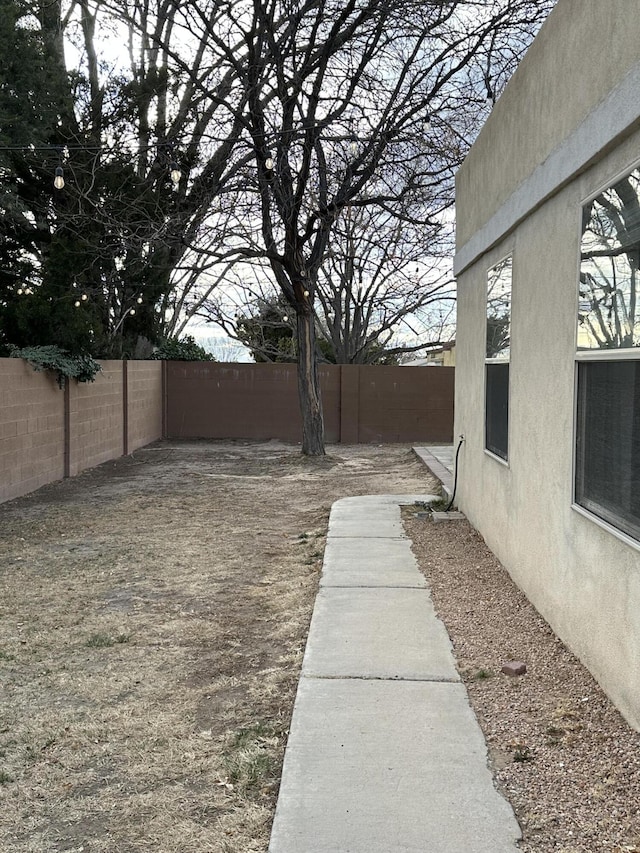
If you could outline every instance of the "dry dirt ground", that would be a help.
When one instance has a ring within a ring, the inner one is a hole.
[[[304,459],[297,449],[277,443],[161,443],[0,507],[0,852],[5,853],[143,853],[248,853],[266,850],[289,720],[322,559],[330,506],[339,497],[363,493],[428,493],[434,483],[408,447],[332,447],[323,459]]]
[[[304,459],[295,448],[276,443],[161,443],[0,507],[0,853],[250,853],[266,851],[289,720],[322,559],[329,509],[335,499],[355,494],[436,492],[435,483],[407,446],[333,446],[325,459]],[[439,612],[452,638],[457,661],[488,742],[497,783],[514,806],[524,834],[522,853],[638,853],[640,849],[640,735],[628,727],[581,665],[556,638],[466,521],[436,525],[405,509],[405,524]],[[516,679],[499,673],[503,661],[525,659],[529,672]]]

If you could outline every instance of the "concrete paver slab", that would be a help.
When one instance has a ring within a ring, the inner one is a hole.
[[[512,811],[493,786],[486,762],[486,748],[461,684],[303,679],[300,683],[284,763],[283,779],[268,853],[490,853],[516,853],[515,840],[521,836]]]
[[[464,513],[457,511],[453,511],[436,511],[432,512],[432,519],[434,523],[450,521],[461,520],[465,519]]]
[[[404,538],[403,528],[399,519],[380,517],[356,518],[331,518],[329,524],[328,537],[347,537],[352,538],[356,536],[363,538]]]
[[[320,586],[363,587],[403,587],[426,588],[426,580],[419,570],[408,539],[346,538],[334,537],[328,539],[325,551]]]
[[[417,446],[413,448],[414,453],[422,460],[431,472],[442,484],[443,491],[450,499],[452,495],[453,487],[454,457],[453,446],[429,446],[419,447]]]
[[[318,593],[308,637],[302,672],[305,677],[339,677],[440,680],[459,680],[452,653],[451,643],[442,623],[436,616],[427,590],[420,589],[360,588],[347,589],[324,587]]]
[[[340,499],[333,504],[333,509],[337,509],[343,505],[347,506],[352,505],[375,505],[379,506],[390,505],[394,506],[399,505],[410,505],[417,502],[423,503],[438,499],[438,495],[428,494],[419,495],[413,494],[403,494],[401,495],[374,495],[352,496]]]
[[[378,505],[370,503],[371,504],[340,504],[332,509],[330,520],[332,523],[341,522],[354,521],[366,523],[371,520],[375,520],[380,519],[399,522],[401,518],[401,513],[399,505]]]

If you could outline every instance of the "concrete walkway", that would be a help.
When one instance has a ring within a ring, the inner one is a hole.
[[[348,497],[333,504],[321,581],[311,624],[286,751],[281,786],[269,849],[270,853],[514,853],[520,832],[510,806],[496,791],[487,764],[486,745],[458,675],[446,629],[435,614],[424,577],[418,569],[400,521],[400,504],[434,500],[434,495]]]
[[[429,446],[417,446],[413,448],[414,453],[421,459],[434,476],[441,482],[443,492],[446,499],[450,500],[453,493],[454,469],[455,468],[454,459],[455,453],[453,445],[435,446],[431,445]]]

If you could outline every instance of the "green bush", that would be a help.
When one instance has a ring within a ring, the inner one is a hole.
[[[168,339],[162,342],[150,358],[154,359],[185,361],[215,361],[215,358],[196,342],[192,336],[186,336],[181,339],[173,338]]]
[[[60,388],[64,388],[67,378],[74,378],[80,382],[93,382],[98,372],[102,369],[100,364],[90,356],[85,354],[74,355],[55,345],[47,346],[33,346],[19,349],[10,345],[9,350],[10,356],[26,360],[37,371],[50,370],[57,373],[57,381]]]

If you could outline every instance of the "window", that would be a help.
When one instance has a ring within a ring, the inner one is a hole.
[[[485,449],[506,461],[508,457],[509,385],[511,291],[512,283],[512,258],[509,256],[488,271],[487,285],[486,340],[485,382]]]
[[[635,169],[583,207],[577,330],[577,416],[575,482],[575,500],[577,504],[635,539],[640,539],[640,335],[638,270],[640,261],[640,170]]]

